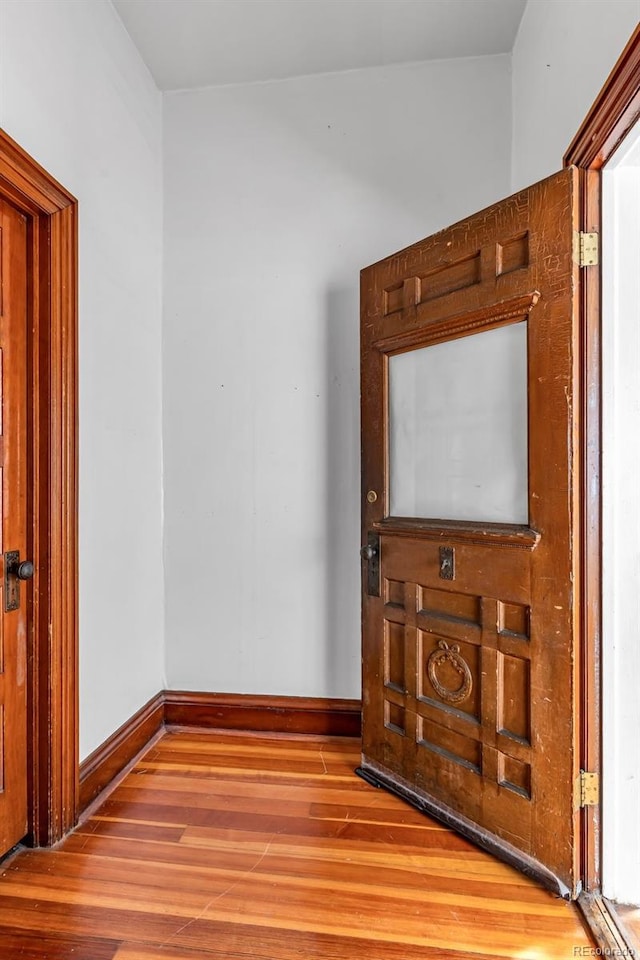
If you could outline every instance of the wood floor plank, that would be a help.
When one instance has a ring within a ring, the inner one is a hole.
[[[111,940],[90,938],[60,937],[48,934],[36,938],[21,930],[4,929],[1,933],[2,960],[71,960],[113,960],[119,950],[120,942]]]
[[[0,878],[0,957],[4,960],[208,960],[448,960],[562,960],[591,945],[573,905],[558,900],[519,873],[384,791],[376,790],[352,774],[360,755],[357,741],[173,730],[161,737],[109,797],[55,850],[25,850],[4,866]]]
[[[377,878],[387,888],[403,886],[428,892],[432,889],[455,893],[463,883],[466,891],[521,901],[524,910],[529,903],[548,902],[548,893],[541,888],[531,885],[525,877],[498,861],[494,861],[489,870],[483,862],[481,851],[459,859],[428,853],[418,856],[399,858],[395,863],[388,857],[377,856],[376,863],[383,862],[384,870],[372,875],[372,860],[355,855],[356,851],[349,849],[351,854],[341,858],[323,849],[317,856],[308,850],[304,858],[304,875],[336,882],[336,864],[339,863],[339,879],[347,881],[360,877],[364,868],[370,883],[375,884]],[[166,871],[181,882],[184,873],[197,877],[203,872],[222,870],[237,874],[249,870],[262,874],[267,866],[271,872],[287,876],[292,874],[292,856],[273,847],[265,863],[256,867],[256,853],[240,850],[232,843],[216,851],[215,858],[205,849],[140,840],[134,842],[107,837],[79,835],[67,841],[65,848],[69,857],[77,851],[97,869],[102,860],[118,859],[134,881],[141,864],[149,865],[159,877],[164,877]]]
[[[201,948],[176,947],[171,945],[156,946],[132,944],[123,944],[113,960],[200,960],[204,957],[214,960],[271,960],[275,955],[281,960],[353,960],[363,958],[367,960],[478,960],[479,954],[446,949],[434,951],[432,947],[414,949],[408,955],[406,946],[390,942],[373,943],[355,938],[345,939],[324,934],[298,935],[293,940],[268,931],[251,932],[241,926],[229,928],[218,927],[204,953]]]

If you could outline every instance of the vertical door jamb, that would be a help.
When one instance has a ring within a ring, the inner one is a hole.
[[[600,268],[585,270],[581,287],[581,336],[580,350],[583,405],[582,416],[582,572],[583,602],[581,632],[582,718],[582,765],[585,770],[601,772],[601,717],[602,695],[600,670],[602,606],[601,525],[602,502],[601,489],[601,285]],[[579,168],[581,192],[581,231],[601,233],[601,170],[640,116],[640,26],[632,36],[564,156],[564,166],[575,165]],[[583,871],[583,887],[588,892],[598,891],[600,886],[601,809],[599,805],[584,808],[582,829]]]

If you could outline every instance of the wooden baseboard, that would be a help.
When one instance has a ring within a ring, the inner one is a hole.
[[[88,806],[139,753],[164,724],[164,694],[160,692],[146,704],[80,764],[80,783],[79,804],[80,812],[84,811]]]
[[[357,700],[242,695],[181,691],[162,691],[155,696],[88,757],[80,765],[79,813],[84,812],[91,803],[132,761],[164,725],[262,732],[359,737],[361,732],[361,703]]]
[[[361,732],[361,704],[359,700],[241,695],[180,691],[165,691],[165,721],[167,725],[203,727],[279,733],[359,737]]]

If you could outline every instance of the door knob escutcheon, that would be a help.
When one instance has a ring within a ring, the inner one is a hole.
[[[20,605],[20,581],[30,580],[33,576],[35,571],[33,562],[29,560],[21,561],[19,551],[7,551],[4,555],[4,595],[5,599],[4,608],[6,613],[18,609]]]
[[[380,596],[380,539],[377,533],[369,532],[367,543],[361,548],[360,553],[362,558],[366,563],[366,591],[369,596]]]

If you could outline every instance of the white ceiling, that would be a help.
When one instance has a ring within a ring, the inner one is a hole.
[[[159,87],[165,90],[264,80],[422,60],[510,53],[527,0],[112,0]]]

